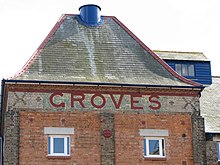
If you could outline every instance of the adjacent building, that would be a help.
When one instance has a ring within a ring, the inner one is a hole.
[[[207,160],[208,164],[213,165],[219,164],[217,163],[220,162],[220,113],[220,77],[218,76],[213,76],[212,79],[212,83],[210,86],[206,87],[202,93],[201,100],[201,113],[205,120],[205,127],[206,137],[207,143],[206,141],[207,151]]]
[[[187,78],[200,83],[207,87],[202,91],[200,101],[200,109],[201,114],[204,118],[205,122],[206,143],[206,147],[207,165],[217,165],[220,160],[220,114],[220,77],[211,75],[211,71],[210,62],[208,58],[204,54],[200,52],[188,52],[166,51],[153,51],[156,53],[173,68],[177,72],[183,76]]]
[[[122,23],[114,16],[100,16],[101,7],[94,5],[81,6],[79,15],[63,15],[24,67],[13,77],[2,82],[3,95],[2,99],[1,128],[1,136],[3,140],[3,163],[8,165],[15,164],[60,164],[80,165],[85,164],[97,165],[144,164],[157,165],[161,164],[200,165],[206,164],[206,145],[204,120],[200,113],[200,96],[204,86],[198,81],[193,81],[180,75],[141,41]],[[202,64],[208,62],[202,60]]]
[[[159,56],[173,69],[179,74],[186,78],[191,80],[202,84],[206,86],[212,84],[212,80],[211,67],[210,60],[201,52],[188,52],[168,51],[161,51],[155,50],[154,52]]]

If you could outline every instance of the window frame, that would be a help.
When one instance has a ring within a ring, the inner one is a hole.
[[[48,135],[47,142],[48,151],[47,152],[48,156],[70,156],[70,148],[71,148],[70,146],[71,140],[69,135]],[[63,138],[64,140],[64,152],[62,153],[58,153],[54,152],[54,139],[56,138]]]
[[[182,76],[186,77],[190,77],[188,78],[192,77],[196,77],[195,68],[195,64],[191,63],[175,63],[175,71]],[[183,73],[184,68],[183,70],[184,67],[186,71],[188,73],[186,74]],[[193,72],[193,75],[190,75],[190,72]],[[194,69],[190,71],[190,69],[191,67]]]
[[[163,137],[144,137],[144,157],[147,158],[165,158],[166,156],[166,151],[165,142],[165,138]],[[151,155],[149,152],[149,141],[151,140],[158,140],[159,142],[159,154],[157,155]]]

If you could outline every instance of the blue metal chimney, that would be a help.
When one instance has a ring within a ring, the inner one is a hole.
[[[101,8],[99,6],[92,4],[86,4],[88,5],[84,5],[79,8],[80,12],[80,19],[83,23],[84,24],[88,26],[97,26],[101,24],[103,19],[102,18],[100,14]]]

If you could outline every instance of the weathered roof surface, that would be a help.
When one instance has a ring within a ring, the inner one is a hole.
[[[213,77],[212,82],[213,82],[212,85],[209,86],[205,88],[202,92],[201,99],[200,97],[201,115],[204,117],[205,121],[205,131],[211,133],[215,133],[213,132],[220,133],[220,77]]]
[[[166,51],[154,50],[154,54],[155,53],[161,58],[165,60],[176,60],[193,61],[209,61],[209,59],[201,52],[187,52],[171,51]]]
[[[115,17],[105,16],[103,24],[97,27],[90,27],[82,25],[77,19],[78,15],[64,15],[58,22],[34,54],[22,69],[11,79],[20,80],[36,80],[59,81],[84,82],[98,82],[111,83],[132,84],[159,85],[182,86],[201,86],[201,84],[196,83],[184,78],[171,69],[168,65],[155,54],[133,34],[119,21]]]

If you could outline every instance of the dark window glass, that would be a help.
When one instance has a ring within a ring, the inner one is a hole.
[[[146,143],[147,143],[145,138],[144,140],[144,155],[147,156],[147,152]]]
[[[48,154],[50,154],[50,139],[52,138],[48,137]]]
[[[159,140],[149,140],[149,155],[159,155]]]
[[[54,144],[53,149],[54,147],[54,153],[64,153],[64,138],[54,138],[53,141],[54,139]]]
[[[164,139],[162,139],[162,156],[165,156],[165,145],[164,147],[165,143],[164,145]]]
[[[71,138],[67,137],[67,153],[69,156],[70,152],[70,139]]]

